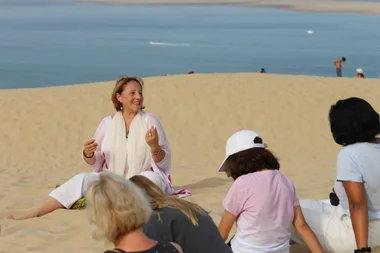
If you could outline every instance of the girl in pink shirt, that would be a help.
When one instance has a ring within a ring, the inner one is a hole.
[[[228,176],[233,178],[234,182],[223,202],[225,211],[219,226],[219,232],[226,241],[232,227],[236,221],[237,232],[231,241],[231,247],[234,253],[289,253],[290,243],[290,228],[293,224],[313,253],[323,252],[321,247],[316,237],[305,221],[293,183],[279,171],[280,166],[276,157],[268,150],[259,135],[251,131],[243,130],[236,133],[229,138],[226,145],[226,157],[218,171],[225,171]]]

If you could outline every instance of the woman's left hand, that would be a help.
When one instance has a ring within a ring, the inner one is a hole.
[[[155,127],[153,127],[149,130],[148,130],[145,136],[146,143],[151,147],[149,148],[158,148],[159,146],[159,138],[157,130]]]

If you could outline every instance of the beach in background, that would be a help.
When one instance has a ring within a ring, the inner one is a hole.
[[[356,68],[363,68],[366,76],[370,78],[377,78],[380,73],[380,33],[376,32],[380,21],[380,16],[343,13],[320,13],[298,12],[267,8],[249,8],[241,6],[151,6],[105,5],[79,2],[57,1],[36,3],[32,0],[24,2],[7,2],[3,0],[0,4],[0,88],[25,88],[53,86],[113,80],[122,74],[145,76],[160,76],[186,73],[190,71],[205,73],[258,72],[263,66],[269,73],[322,76],[336,76],[332,61],[343,56],[347,58],[343,72],[344,77],[354,77]],[[308,29],[314,32],[308,35]]]
[[[176,0],[146,0],[142,1],[138,0],[75,0],[79,2],[88,2],[105,4],[132,5],[139,5],[143,4],[150,5],[154,4],[159,5],[216,5],[227,4],[262,7],[267,7],[293,10],[297,11],[318,12],[333,12],[352,13],[375,14],[380,14],[380,0],[244,0],[238,0],[234,1],[230,0],[184,0],[180,1]]]

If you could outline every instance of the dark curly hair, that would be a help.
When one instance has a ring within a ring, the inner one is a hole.
[[[256,148],[251,148],[234,154],[228,157],[224,165],[224,169],[227,175],[235,180],[239,177],[243,175],[263,170],[265,169],[270,170],[280,170],[280,165],[277,159],[272,152],[265,148],[260,148],[254,147]]]
[[[363,99],[355,97],[351,97],[351,98],[340,100],[334,105],[332,105],[329,114],[330,128],[334,139],[337,144],[344,146],[361,142],[370,142],[375,140],[377,135],[380,133],[380,124],[379,115],[368,102]]]

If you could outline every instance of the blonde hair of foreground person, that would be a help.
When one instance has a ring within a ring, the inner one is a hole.
[[[113,173],[107,172],[103,172],[100,176],[100,180],[94,183],[90,188],[86,195],[87,205],[86,209],[89,221],[93,230],[93,236],[96,240],[105,238],[112,243],[119,249],[124,236],[137,231],[143,239],[138,242],[144,241],[146,245],[145,251],[155,246],[157,242],[148,238],[143,234],[142,229],[143,225],[148,221],[152,212],[149,202],[141,189],[133,183]],[[181,253],[182,253],[181,247],[174,243],[170,243]],[[140,244],[136,247],[145,247]]]
[[[144,190],[150,202],[151,208],[154,210],[160,209],[165,207],[174,208],[179,210],[186,215],[193,225],[198,226],[198,220],[197,215],[207,215],[208,213],[202,208],[198,205],[181,199],[177,196],[165,194],[161,189],[150,180],[145,177],[140,175],[137,175],[130,178],[130,180],[143,190]]]

